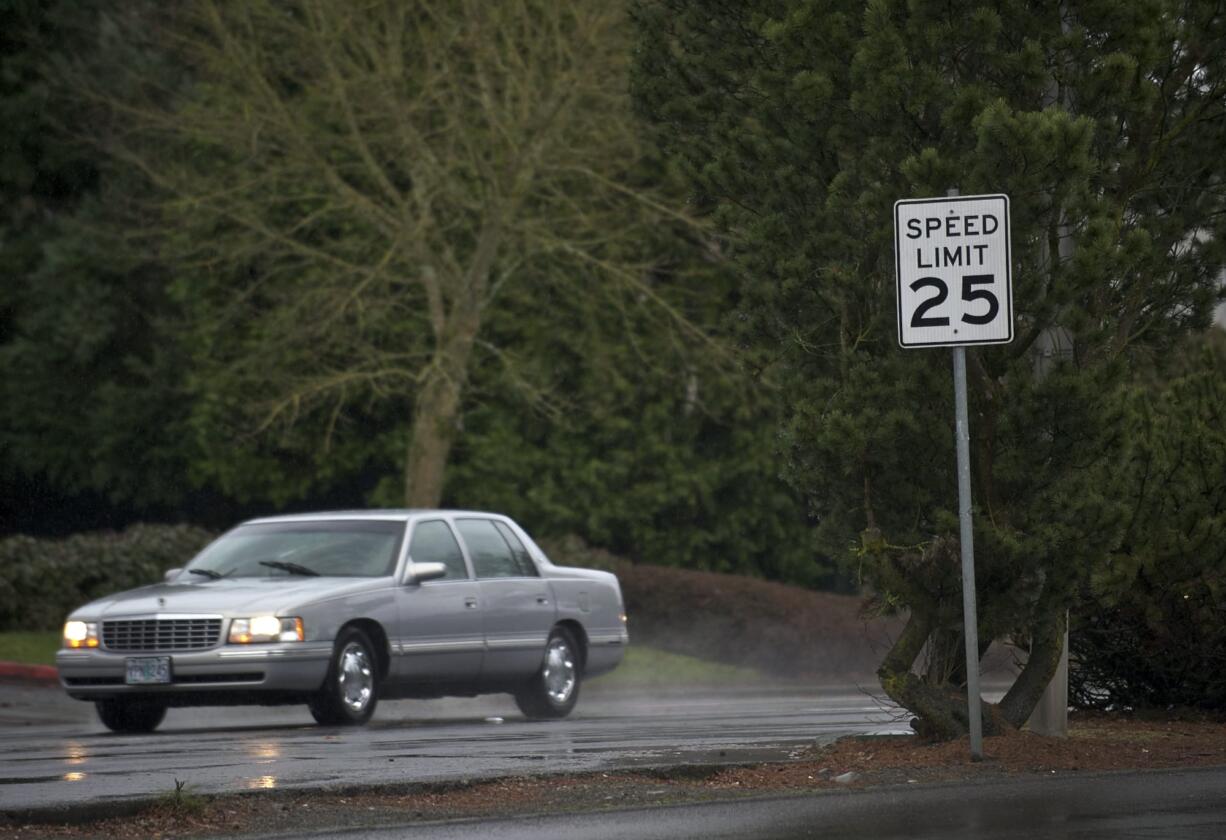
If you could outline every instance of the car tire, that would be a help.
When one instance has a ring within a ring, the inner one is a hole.
[[[97,713],[102,723],[109,729],[118,733],[151,733],[164,719],[167,706],[163,703],[154,701],[125,698],[116,698],[95,701]]]
[[[357,628],[348,628],[338,636],[323,686],[308,704],[312,716],[320,725],[363,725],[370,719],[377,705],[380,676],[374,648],[367,635]]]
[[[552,632],[547,643],[545,655],[540,670],[513,695],[520,710],[530,719],[558,719],[566,717],[576,705],[579,694],[582,668],[581,649],[570,630],[558,626]]]

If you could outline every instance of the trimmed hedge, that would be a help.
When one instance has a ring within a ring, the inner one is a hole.
[[[782,678],[817,677],[863,680],[873,684],[873,673],[902,624],[899,618],[870,618],[863,616],[861,597],[810,590],[751,577],[633,563],[587,545],[577,537],[539,541],[555,564],[610,570],[618,576],[626,606],[632,645],[644,645],[674,653],[751,668]]]
[[[0,631],[59,630],[68,612],[87,602],[116,592],[160,581],[165,570],[183,565],[217,535],[212,532],[195,526],[134,525],[120,533],[106,532],[81,534],[58,540],[38,539],[20,535],[0,540]]]

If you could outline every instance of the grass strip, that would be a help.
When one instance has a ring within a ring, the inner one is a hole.
[[[55,654],[60,646],[60,634],[53,632],[0,632],[0,660],[35,665],[55,665]]]
[[[720,663],[668,652],[654,648],[632,645],[627,649],[625,658],[620,666],[611,673],[596,678],[592,681],[606,687],[641,687],[683,685],[748,685],[762,683],[763,676],[752,669]]]

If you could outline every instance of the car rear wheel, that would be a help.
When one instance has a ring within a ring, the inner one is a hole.
[[[320,725],[360,725],[366,723],[373,714],[378,701],[378,667],[372,644],[366,634],[356,628],[349,628],[341,633],[337,640],[326,678],[322,688],[308,704],[312,716]]]
[[[152,731],[165,719],[166,707],[162,702],[125,698],[116,698],[96,701],[95,706],[101,722],[110,730],[121,733],[147,733]]]
[[[579,695],[581,671],[581,650],[572,633],[564,628],[557,626],[550,635],[540,671],[514,694],[517,705],[526,716],[533,719],[556,719],[566,717],[575,706]]]

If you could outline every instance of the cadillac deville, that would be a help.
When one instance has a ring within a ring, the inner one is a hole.
[[[66,621],[57,662],[61,682],[71,697],[94,702],[103,724],[117,732],[148,732],[159,726],[169,706],[306,703],[317,723],[354,726],[370,719],[380,699],[509,693],[529,718],[564,718],[576,704],[582,679],[608,672],[620,664],[629,638],[618,579],[606,572],[555,566],[517,523],[502,515],[461,511],[409,510],[325,513],[258,519],[243,523],[210,544],[183,568],[167,571],[164,582],[101,598],[74,611]]]

